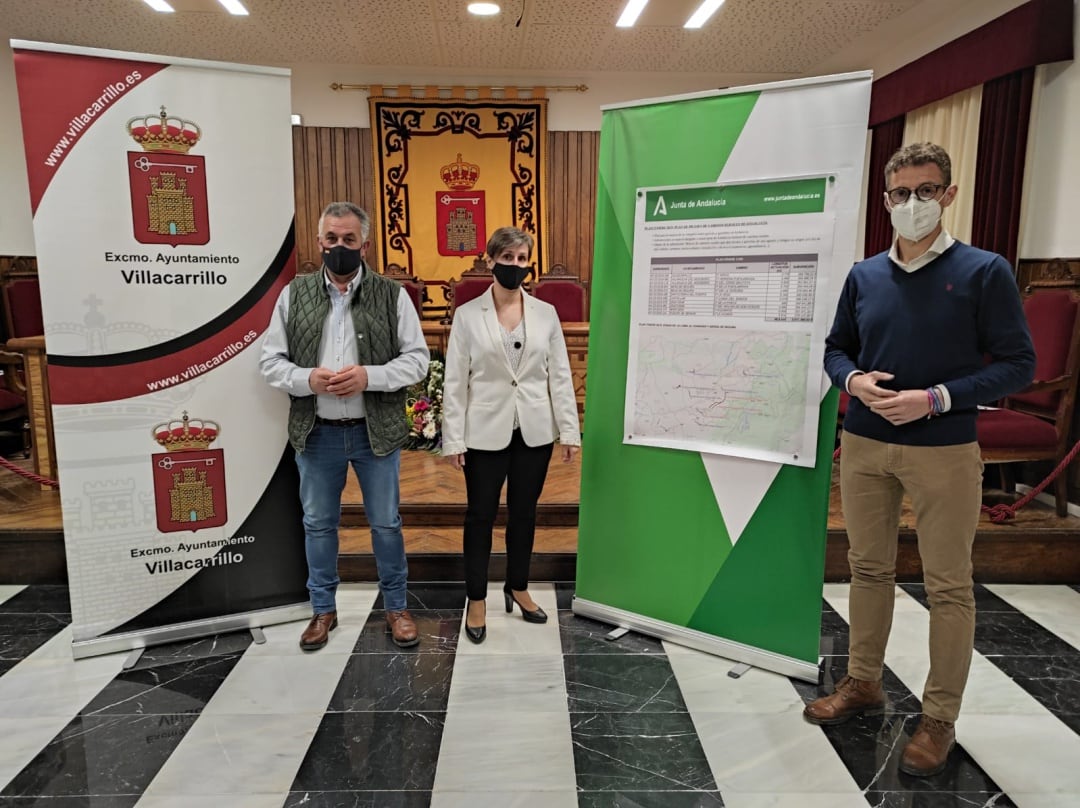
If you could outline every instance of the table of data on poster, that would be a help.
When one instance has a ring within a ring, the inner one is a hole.
[[[648,314],[654,316],[753,318],[762,321],[787,322],[810,322],[813,318],[819,256],[812,254],[686,257],[652,257],[649,278]]]

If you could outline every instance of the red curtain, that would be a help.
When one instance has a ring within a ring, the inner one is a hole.
[[[1034,79],[1034,68],[1030,67],[985,83],[982,96],[973,208],[972,245],[1001,254],[1012,264],[1016,264],[1024,170]]]
[[[891,245],[893,230],[888,212],[884,208],[882,194],[884,190],[884,168],[889,159],[902,145],[905,117],[901,115],[873,127],[868,168],[867,198],[864,245],[864,255],[868,257],[888,249]]]
[[[958,92],[1042,63],[1073,59],[1074,0],[1030,0],[1025,4],[873,82],[869,121],[873,126]]]

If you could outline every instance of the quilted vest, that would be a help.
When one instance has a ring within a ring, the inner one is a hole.
[[[397,325],[397,302],[400,291],[398,284],[371,271],[365,262],[359,287],[354,293],[349,307],[357,339],[358,364],[367,366],[385,364],[400,354]],[[290,284],[289,310],[286,330],[290,360],[300,367],[318,367],[323,328],[331,306],[323,271],[295,277]],[[378,456],[388,455],[405,443],[408,433],[405,411],[406,389],[391,392],[363,391],[367,429],[373,453]],[[304,450],[307,438],[314,426],[316,414],[316,395],[306,396],[291,396],[288,429],[290,443],[298,453]]]

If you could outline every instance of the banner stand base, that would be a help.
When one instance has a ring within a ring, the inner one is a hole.
[[[574,596],[572,603],[572,613],[611,624],[662,640],[709,653],[737,662],[813,683],[819,682],[819,669],[817,665],[757,648],[702,632],[587,600]]]
[[[267,609],[221,616],[121,634],[111,635],[72,642],[72,652],[75,659],[145,648],[151,646],[194,639],[210,635],[242,630],[255,630],[267,625],[310,619],[312,614],[310,601]]]

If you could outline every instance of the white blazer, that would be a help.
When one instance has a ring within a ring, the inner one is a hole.
[[[517,373],[513,371],[504,348],[492,289],[455,310],[446,357],[443,397],[442,450],[443,455],[461,454],[468,449],[499,450],[507,447],[511,440],[516,412],[522,436],[527,445],[536,446],[553,442],[557,437],[564,445],[580,445],[579,421],[570,367],[562,329],[555,308],[522,292],[525,333],[523,353]]]

